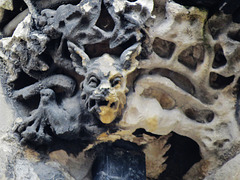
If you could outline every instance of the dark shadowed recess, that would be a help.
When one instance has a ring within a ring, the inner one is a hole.
[[[175,49],[176,45],[172,42],[161,39],[157,37],[157,38],[154,39],[153,46],[153,50],[156,54],[162,58],[168,59],[171,58],[172,55]]]
[[[232,39],[232,40],[239,41],[240,41],[240,30],[236,30],[238,31],[232,31],[228,32],[228,37]],[[240,11],[239,12],[240,14]]]
[[[54,136],[50,127],[46,127],[45,130],[50,135],[52,135],[52,139],[53,138],[51,143],[47,145],[46,144],[42,145],[37,145],[28,141],[26,145],[31,149],[33,149],[42,155],[48,154],[52,152],[60,150],[64,150],[66,153],[71,154],[75,156],[79,155],[79,153],[83,151],[89,144],[93,142],[93,139],[91,135],[90,134],[88,139],[86,136],[86,138],[79,140],[81,139],[71,140],[71,141],[58,138],[59,137]]]
[[[239,78],[237,84],[236,89],[236,93],[235,91],[237,98],[236,103],[235,107],[236,106],[235,116],[236,120],[238,123],[239,126],[240,124],[240,80]]]
[[[199,147],[197,143],[191,139],[185,136],[178,135],[177,133],[171,132],[172,136],[169,139],[167,143],[171,145],[171,146],[170,150],[163,156],[167,156],[168,158],[165,163],[167,166],[166,170],[162,173],[160,175],[158,179],[161,180],[182,180],[182,178],[193,165],[201,160],[200,151]],[[145,131],[147,130],[143,129],[137,129],[133,134],[138,137],[140,137],[144,134],[145,134],[156,137],[157,138],[161,136]]]
[[[123,53],[122,52],[135,43],[136,43],[136,38],[134,37],[132,38],[131,38],[127,41],[124,43],[116,47],[111,49],[109,46],[109,40],[94,44],[88,44],[84,46],[85,50],[85,51],[91,59],[92,58],[101,56],[106,53],[117,56],[119,56]]]
[[[214,48],[215,54],[214,60],[212,66],[212,67],[216,69],[217,68],[219,68],[225,65],[226,65],[227,61],[226,56],[225,58],[223,50],[220,44],[216,44]]]
[[[4,13],[2,20],[0,22],[0,31],[3,31],[3,36],[11,36],[14,29],[11,29],[16,25],[10,25],[13,27],[9,28],[6,29],[5,27],[9,24],[8,23],[14,24],[14,22],[12,20],[15,18],[22,12],[26,9],[27,9],[27,7],[23,0],[16,0],[18,1],[13,1],[13,6],[14,10],[13,11],[9,10],[5,10]],[[1,40],[1,36],[0,38]]]
[[[174,134],[170,138],[168,142],[171,146],[170,150],[166,153],[166,156],[168,156],[168,159],[166,160],[167,168],[159,177],[159,180],[182,180],[182,178],[193,165],[201,160],[200,152],[198,144],[190,138],[176,134],[177,133],[171,133]]]
[[[192,46],[182,51],[178,58],[178,61],[187,67],[192,70],[196,70],[198,64],[202,63],[204,59],[205,49],[204,51],[204,46],[200,44],[199,44],[195,46]]]
[[[69,4],[77,5],[81,0],[31,0],[33,4],[36,8],[36,9],[40,11],[47,8],[52,9],[57,9],[60,5]]]
[[[184,111],[184,112],[187,117],[199,123],[208,123],[212,122],[212,121],[214,118],[214,112],[210,110],[206,109],[201,110],[194,108],[189,108]]]
[[[210,86],[214,89],[222,89],[226,87],[232,83],[235,77],[234,75],[232,76],[226,77],[221,75],[214,72],[212,72],[210,73],[209,82]]]
[[[200,8],[204,8],[208,9],[209,13],[209,17],[215,13],[216,13],[219,11],[221,11],[225,13],[226,14],[232,14],[233,21],[237,23],[240,23],[240,1],[238,0],[173,0],[176,2],[185,6],[195,6]]]
[[[96,26],[97,26],[101,29],[108,32],[108,31],[112,31],[113,30],[115,25],[113,20],[105,6],[104,3],[102,3],[101,8],[101,12],[97,22],[96,21]]]
[[[92,167],[92,172],[93,180],[142,180],[146,179],[145,156],[140,147],[133,143],[121,140],[117,140],[116,142],[112,143],[103,143],[94,148],[97,150],[96,157]]]

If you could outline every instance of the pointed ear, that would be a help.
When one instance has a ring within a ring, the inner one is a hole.
[[[69,41],[67,43],[69,52],[71,53],[70,57],[72,60],[72,65],[74,66],[75,70],[78,74],[83,75],[85,74],[86,67],[89,62],[90,62],[90,58],[89,57],[83,50],[73,43]]]
[[[129,73],[135,70],[138,64],[138,60],[137,62],[136,57],[140,54],[141,50],[141,43],[137,43],[133,45],[128,48],[121,54],[120,59],[122,66],[123,69]]]

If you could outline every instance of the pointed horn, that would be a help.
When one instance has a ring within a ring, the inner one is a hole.
[[[67,43],[68,47],[68,51],[69,50],[71,54],[70,57],[73,61],[72,63],[77,73],[81,74],[79,75],[83,75],[85,74],[84,70],[89,62],[90,62],[90,58],[89,57],[83,50],[73,43],[69,41]]]
[[[141,43],[137,43],[133,45],[128,48],[121,54],[120,58],[121,64],[122,62],[123,69],[124,69],[131,72],[137,67],[138,63],[138,62],[135,58],[140,54],[141,50]]]

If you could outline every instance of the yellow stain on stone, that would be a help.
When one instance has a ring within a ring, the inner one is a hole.
[[[13,11],[14,7],[13,6],[13,1],[11,0],[0,0],[0,8],[3,8],[4,9]]]
[[[101,112],[99,113],[101,122],[105,124],[108,124],[112,122],[116,117],[116,111],[113,109],[107,106],[104,106],[100,107]]]
[[[101,134],[97,137],[97,141],[95,142],[96,144],[94,145],[104,142],[113,142],[117,140],[122,139],[127,141],[134,142],[134,141],[136,137],[137,136],[132,135],[133,132],[129,130],[118,130],[117,132],[110,134],[112,133],[106,132],[105,132]]]
[[[58,151],[54,151],[49,154],[50,159],[58,162],[63,165],[66,165],[68,161],[68,157],[69,159],[67,152],[63,150],[56,150]]]
[[[103,139],[107,138],[109,134],[106,132],[105,132],[101,134],[96,138],[99,139]]]
[[[39,153],[31,149],[26,149],[24,152],[24,156],[25,158],[34,162],[36,162],[40,161],[39,154]]]
[[[157,117],[151,117],[153,118],[148,118],[146,123],[148,131],[153,132],[157,130],[158,128],[158,122]]]

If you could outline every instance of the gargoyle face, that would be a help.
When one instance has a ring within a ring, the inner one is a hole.
[[[81,96],[85,103],[85,105],[89,112],[93,113],[100,119],[102,123],[108,124],[112,122],[117,116],[121,115],[122,110],[126,102],[126,93],[128,90],[126,86],[126,76],[122,73],[121,68],[119,62],[119,58],[113,57],[112,58],[109,54],[105,54],[98,58],[93,59],[93,63],[89,64],[87,68],[87,73],[84,81],[83,81],[81,86],[82,90]]]

